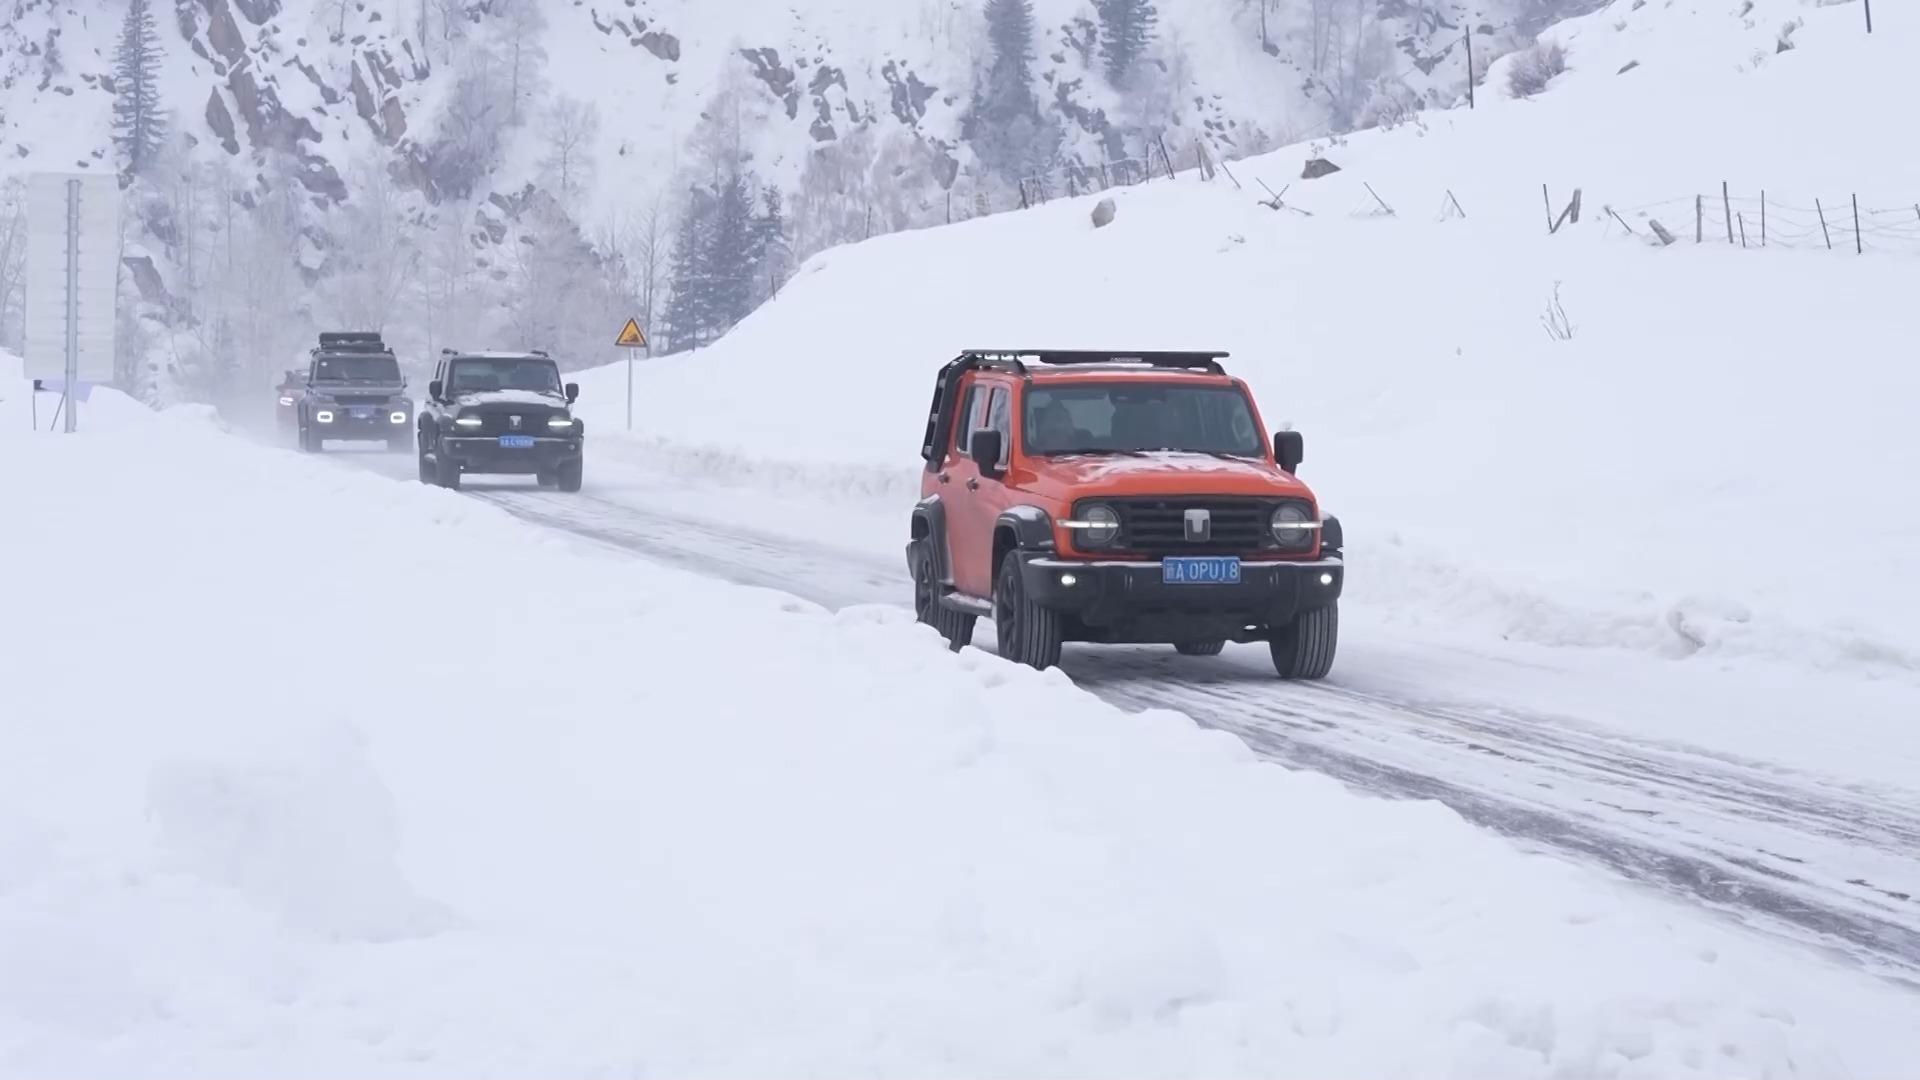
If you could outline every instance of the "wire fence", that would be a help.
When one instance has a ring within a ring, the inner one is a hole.
[[[1780,196],[1763,188],[1737,194],[1730,182],[1716,190],[1628,206],[1601,205],[1597,216],[1581,188],[1556,195],[1543,184],[1546,227],[1551,234],[1586,217],[1652,244],[1723,244],[1750,250],[1920,253],[1920,202],[1875,205],[1863,204],[1856,194]],[[1272,210],[1307,217],[1340,212],[1356,218],[1398,218],[1407,207],[1397,206],[1365,180],[1360,182],[1363,192],[1352,206],[1308,208],[1289,200],[1290,185],[1275,190],[1255,175],[1246,177],[1258,189],[1248,191],[1223,155],[1203,137],[1175,146],[1159,134],[1145,141],[1144,154],[1091,164],[1072,163],[1007,184],[961,177],[946,194],[945,220],[949,223],[997,213],[1029,209],[1063,197],[1072,198],[1117,188],[1157,182],[1224,180]],[[1467,219],[1469,213],[1451,189],[1441,189],[1433,220]]]
[[[1886,206],[1863,205],[1856,194],[1783,198],[1763,190],[1754,195],[1735,195],[1727,184],[1718,192],[1684,196],[1617,210],[1620,223],[1631,228],[1631,221],[1641,221],[1647,233],[1658,237],[1654,224],[1675,242],[1714,243],[1750,249],[1768,249],[1849,251],[1858,254],[1874,251],[1920,254],[1920,202]]]
[[[1185,172],[1209,182],[1228,170],[1217,151],[1201,138],[1173,147],[1162,134],[1144,140],[1145,150],[1141,154],[1092,162],[1072,162],[1007,183],[961,176],[946,193],[945,219],[949,223],[1000,213],[1033,208],[1060,198],[1072,198],[1109,190],[1177,179]]]

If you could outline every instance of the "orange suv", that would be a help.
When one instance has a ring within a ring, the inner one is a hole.
[[[1323,679],[1334,662],[1343,574],[1342,531],[1295,475],[1304,452],[1299,432],[1281,432],[1268,441],[1247,387],[1221,368],[1224,353],[970,350],[948,363],[939,374],[922,449],[926,467],[907,550],[919,620],[937,628],[956,650],[969,643],[978,617],[993,618],[1000,655],[1040,669],[1055,665],[1065,641],[1170,644],[1189,656],[1217,655],[1227,642],[1267,641],[1280,677]]]

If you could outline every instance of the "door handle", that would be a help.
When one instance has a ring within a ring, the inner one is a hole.
[[[938,473],[938,481],[943,484],[950,482],[950,476],[947,472]]]
[[[969,478],[966,483],[966,487],[971,491],[977,491],[981,485],[977,478]]]

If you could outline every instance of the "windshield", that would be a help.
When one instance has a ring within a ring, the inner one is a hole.
[[[1223,386],[1135,383],[1079,385],[1031,389],[1027,394],[1024,421],[1025,444],[1029,453],[1041,455],[1122,453],[1167,450],[1251,457],[1263,457],[1265,448],[1246,397],[1236,386]]]
[[[522,358],[467,358],[454,361],[450,367],[447,391],[453,394],[506,390],[518,390],[554,394],[561,393],[560,378],[556,363],[549,359],[526,357]]]
[[[369,355],[365,356],[321,356],[314,361],[312,381],[331,383],[358,383],[399,384],[401,377],[397,360],[391,355]]]

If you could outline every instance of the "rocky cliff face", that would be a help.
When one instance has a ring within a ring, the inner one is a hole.
[[[312,288],[349,264],[346,209],[378,192],[379,213],[417,225],[458,221],[477,271],[497,277],[521,253],[529,192],[544,195],[543,229],[565,221],[569,244],[596,236],[723,168],[747,167],[761,183],[791,191],[860,189],[866,230],[895,228],[935,223],[948,196],[999,209],[1007,178],[985,175],[966,118],[990,57],[980,0],[150,0],[163,44],[162,96],[177,144],[166,169],[132,193],[140,212],[130,255],[142,259],[141,293],[198,289],[193,220],[208,207],[176,190],[189,174],[247,212],[272,205],[294,270]],[[1062,139],[1054,165],[1088,167],[1146,154],[1163,138],[1184,165],[1199,147],[1228,158],[1457,100],[1465,87],[1464,0],[1161,0],[1155,40],[1123,89],[1111,84],[1092,0],[1035,0],[1034,92]],[[114,53],[126,0],[0,0],[0,172],[116,169],[110,134]],[[796,202],[801,254],[856,236],[854,208],[818,198]],[[1476,7],[1486,62],[1499,52],[1506,25],[1570,0],[1494,0]]]

